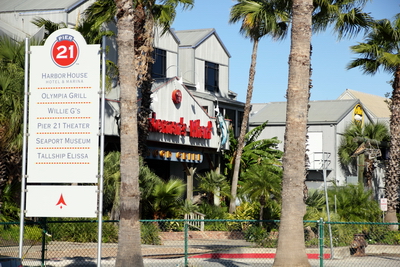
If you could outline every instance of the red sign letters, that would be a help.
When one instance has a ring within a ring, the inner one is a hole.
[[[175,135],[186,136],[189,129],[189,136],[194,138],[211,139],[212,126],[212,122],[208,120],[207,126],[200,126],[200,120],[190,120],[189,128],[185,122],[183,117],[181,117],[179,122],[175,122],[157,119],[154,112],[152,118],[149,118],[149,132],[156,132]]]

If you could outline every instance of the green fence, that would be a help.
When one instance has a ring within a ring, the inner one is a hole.
[[[279,221],[228,220],[142,220],[141,234],[142,240],[142,250],[145,266],[194,266],[272,266],[275,254],[279,232]],[[365,223],[325,222],[321,221],[304,221],[306,250],[311,266],[400,266],[400,231],[389,231],[389,223]],[[97,242],[98,222],[86,220],[65,220],[43,219],[35,222],[29,221],[25,223],[23,247],[23,262],[25,266],[96,266],[98,249]],[[102,239],[102,266],[114,266],[117,251],[118,233],[118,221],[104,221]],[[19,221],[18,222],[0,223],[0,255],[18,256],[19,244]],[[204,222],[204,231],[197,230],[198,222]]]

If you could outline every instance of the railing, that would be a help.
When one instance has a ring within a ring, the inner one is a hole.
[[[204,214],[197,212],[192,212],[194,213],[185,214],[184,219],[187,220],[189,225],[201,231],[204,231],[204,224],[205,214]]]

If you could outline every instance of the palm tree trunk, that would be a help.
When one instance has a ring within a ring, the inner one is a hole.
[[[229,212],[231,213],[235,212],[236,208],[236,204],[237,188],[239,175],[241,158],[244,146],[245,145],[244,140],[247,128],[251,106],[251,102],[253,90],[253,86],[256,69],[256,63],[258,46],[259,40],[255,39],[253,43],[253,48],[251,58],[251,63],[249,73],[249,78],[245,105],[244,110],[243,120],[242,121],[240,134],[238,139],[238,143],[234,165],[234,169],[232,178],[231,193]]]
[[[147,152],[147,140],[149,132],[148,129],[148,119],[152,111],[150,107],[152,101],[151,96],[151,91],[152,83],[151,72],[153,61],[153,55],[154,25],[154,18],[151,12],[146,13],[145,7],[142,4],[137,6],[134,12],[135,20],[135,49],[136,55],[135,62],[135,66],[137,77],[137,87],[140,91],[140,96],[141,100],[138,115],[139,147],[140,155],[145,156]]]
[[[303,199],[303,188],[305,177],[305,160],[308,110],[310,73],[311,22],[313,7],[313,0],[293,0],[293,15],[291,35],[291,49],[289,59],[289,74],[287,96],[286,127],[284,143],[283,171],[282,190],[282,208],[277,251],[273,266],[276,267],[287,266],[310,267],[305,248],[303,219],[306,209]]]
[[[133,3],[129,0],[115,0],[117,7],[117,20],[118,34],[117,38],[118,48],[118,64],[120,76],[121,98],[121,161],[120,165],[121,177],[119,238],[117,257],[115,266],[120,267],[131,266],[140,267],[144,266],[141,251],[141,244],[139,214],[140,193],[139,188],[139,162],[138,145],[137,122],[137,96],[136,77],[134,69],[134,26]]]
[[[364,185],[364,180],[365,162],[365,156],[364,154],[360,154],[357,158],[357,163],[358,179],[358,183],[362,185]]]
[[[388,162],[388,166],[386,170],[385,191],[388,201],[388,210],[385,218],[386,222],[397,223],[398,221],[396,214],[396,209],[398,205],[398,192],[399,182],[400,164],[399,166],[400,158],[400,65],[396,70],[391,101],[392,101],[391,106],[390,131],[391,135],[390,146],[390,156]],[[388,227],[392,230],[397,231],[398,229],[398,225],[391,225]]]

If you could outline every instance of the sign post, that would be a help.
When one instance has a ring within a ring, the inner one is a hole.
[[[21,187],[21,222],[22,230],[25,217],[83,217],[94,218],[99,215],[99,233],[101,229],[101,205],[97,202],[102,201],[102,183],[103,167],[99,170],[99,146],[103,149],[104,136],[99,143],[99,138],[104,132],[104,109],[100,110],[100,97],[104,103],[104,86],[100,89],[100,45],[88,45],[82,35],[77,31],[68,28],[55,31],[49,36],[43,46],[33,46],[26,48],[26,62],[29,54],[29,93],[27,88],[28,70],[27,63],[25,70],[25,95],[24,116],[24,135],[23,164],[23,181]],[[20,234],[20,246],[19,257],[22,257],[23,237],[23,229]],[[101,154],[100,165],[104,163]]]
[[[381,198],[380,201],[380,208],[382,212],[382,219],[384,223],[385,210],[386,212],[387,210],[387,198]]]

